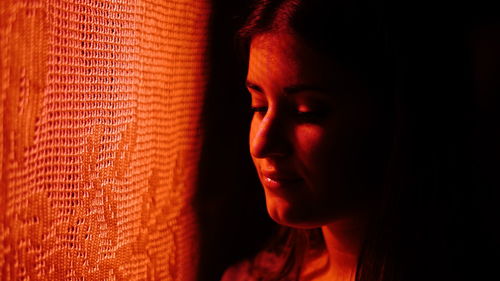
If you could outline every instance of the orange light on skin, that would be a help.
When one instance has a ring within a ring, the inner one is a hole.
[[[374,176],[379,172],[381,158],[376,148],[365,140],[377,137],[377,127],[381,121],[381,110],[354,74],[344,70],[332,60],[315,51],[292,32],[286,30],[273,33],[266,33],[256,36],[251,43],[247,81],[247,87],[251,97],[254,114],[252,119],[249,139],[251,155],[264,189],[268,213],[279,224],[301,228],[322,228],[327,248],[328,269],[321,275],[325,278],[343,278],[348,281],[354,276],[359,248],[371,208],[377,200],[376,193],[378,179]],[[325,263],[324,257],[307,264],[305,272],[320,270]]]

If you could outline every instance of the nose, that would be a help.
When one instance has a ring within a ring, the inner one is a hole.
[[[291,143],[288,137],[286,119],[273,112],[267,112],[265,116],[260,121],[254,117],[252,121],[250,137],[250,152],[253,158],[275,158],[286,157],[291,153],[292,149]]]

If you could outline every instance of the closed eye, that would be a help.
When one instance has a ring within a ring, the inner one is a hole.
[[[328,110],[306,110],[308,111],[300,110],[295,110],[295,115],[298,121],[302,123],[319,123],[324,120],[327,116],[329,112]]]
[[[251,112],[254,113],[266,113],[268,109],[268,107],[266,106],[252,106],[251,108]]]

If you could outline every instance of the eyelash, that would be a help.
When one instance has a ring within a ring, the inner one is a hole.
[[[302,123],[318,123],[322,121],[326,116],[329,113],[325,110],[311,111],[306,111],[304,112],[296,110],[293,112],[298,121]],[[250,111],[253,116],[256,113],[260,113],[265,114],[269,108],[265,106],[252,106]]]
[[[324,111],[312,111],[304,112],[296,111],[296,115],[299,121],[305,123],[320,123],[326,116],[328,112]]]
[[[261,106],[252,106],[251,109],[251,113],[253,114],[258,112],[259,113],[266,113],[268,108],[269,107]]]

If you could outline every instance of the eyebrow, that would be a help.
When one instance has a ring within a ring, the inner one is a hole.
[[[284,88],[284,93],[287,95],[292,95],[301,92],[308,91],[321,92],[325,93],[328,92],[326,88],[314,85],[306,84],[299,84],[295,85],[292,85]],[[263,89],[258,85],[255,83],[251,81],[247,80],[245,84],[247,88],[254,90],[260,93],[263,93]]]

